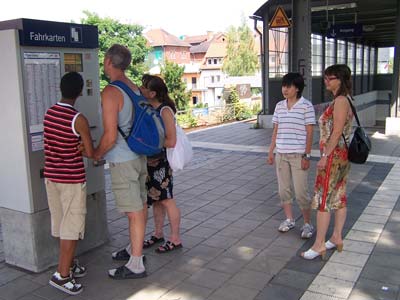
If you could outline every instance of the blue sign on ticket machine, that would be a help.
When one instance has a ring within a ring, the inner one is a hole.
[[[98,46],[98,31],[96,26],[25,19],[17,19],[0,22],[0,64],[2,68],[0,75],[0,86],[2,102],[0,125],[2,129],[2,145],[0,149],[1,174],[0,187],[0,215],[3,238],[4,254],[7,263],[38,273],[57,263],[58,255],[58,240],[50,236],[51,225],[43,174],[44,163],[43,126],[43,118],[47,109],[62,98],[59,87],[61,77],[66,73],[72,71],[80,72],[84,80],[84,87],[75,107],[87,117],[95,146],[98,142],[101,134],[101,126],[99,114],[100,100]],[[92,161],[85,158],[87,185],[87,208],[85,237],[78,245],[78,254],[103,244],[108,238],[104,181],[104,171],[102,166],[95,166]]]

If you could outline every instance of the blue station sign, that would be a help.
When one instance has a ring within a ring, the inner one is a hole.
[[[97,26],[69,23],[56,22],[30,19],[17,19],[15,20],[0,22],[0,29],[18,29],[19,33],[20,46],[58,47],[75,48],[98,48],[99,45],[98,40],[98,31]]]
[[[362,24],[340,24],[338,25],[332,25],[328,28],[327,35],[328,38],[346,38],[361,37],[362,35]]]

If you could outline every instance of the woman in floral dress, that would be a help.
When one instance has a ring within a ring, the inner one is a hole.
[[[320,256],[324,259],[326,254],[326,250],[337,248],[339,252],[342,251],[343,245],[342,232],[346,218],[347,209],[346,204],[347,200],[346,195],[346,190],[347,178],[350,168],[350,163],[347,158],[348,154],[348,150],[345,142],[343,136],[349,141],[353,116],[348,98],[352,94],[351,71],[347,65],[332,65],[325,70],[324,75],[324,80],[327,90],[333,94],[334,99],[321,116],[319,120],[320,134],[320,144],[321,157],[317,165],[317,172],[312,207],[317,210],[317,232],[316,239],[312,247],[300,255],[305,259],[313,259]],[[326,235],[330,221],[330,215],[331,211],[335,211],[335,221],[333,234],[327,242]]]
[[[162,152],[155,156],[147,158],[147,165],[148,175],[146,184],[148,192],[147,197],[147,201],[148,205],[153,205],[153,213],[155,225],[155,232],[149,239],[144,241],[143,248],[148,248],[164,241],[163,229],[165,214],[167,214],[170,225],[170,237],[164,244],[155,249],[157,253],[163,253],[182,248],[179,229],[180,229],[180,211],[173,197],[173,173],[166,156],[166,149],[164,148]],[[167,86],[161,77],[145,74],[142,79],[142,84],[141,91],[153,107],[159,111],[165,127],[165,138],[164,147],[174,147],[176,143],[175,115],[176,111],[176,106],[169,96]]]

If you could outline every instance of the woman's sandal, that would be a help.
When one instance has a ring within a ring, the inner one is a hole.
[[[327,250],[335,249],[336,248],[338,252],[342,252],[343,248],[343,243],[339,244],[335,244],[333,243],[329,240],[325,242],[325,246]]]
[[[172,243],[174,242],[168,241],[165,244],[159,247],[155,250],[155,252],[160,253],[164,253],[171,252],[171,251],[179,249],[183,247],[182,244],[183,243],[177,244]]]
[[[163,237],[157,238],[156,236],[152,235],[150,238],[150,239],[144,241],[143,244],[143,249],[146,249],[151,247],[158,243],[164,242],[165,241]]]
[[[312,260],[316,258],[317,256],[318,258],[320,255],[322,260],[326,260],[326,250],[324,250],[320,252],[314,251],[311,247],[310,249],[306,251],[301,253],[301,255],[304,259],[308,260]]]

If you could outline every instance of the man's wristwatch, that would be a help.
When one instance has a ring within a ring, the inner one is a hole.
[[[311,159],[311,155],[308,153],[306,153],[302,155],[302,158],[306,160],[310,160]]]

